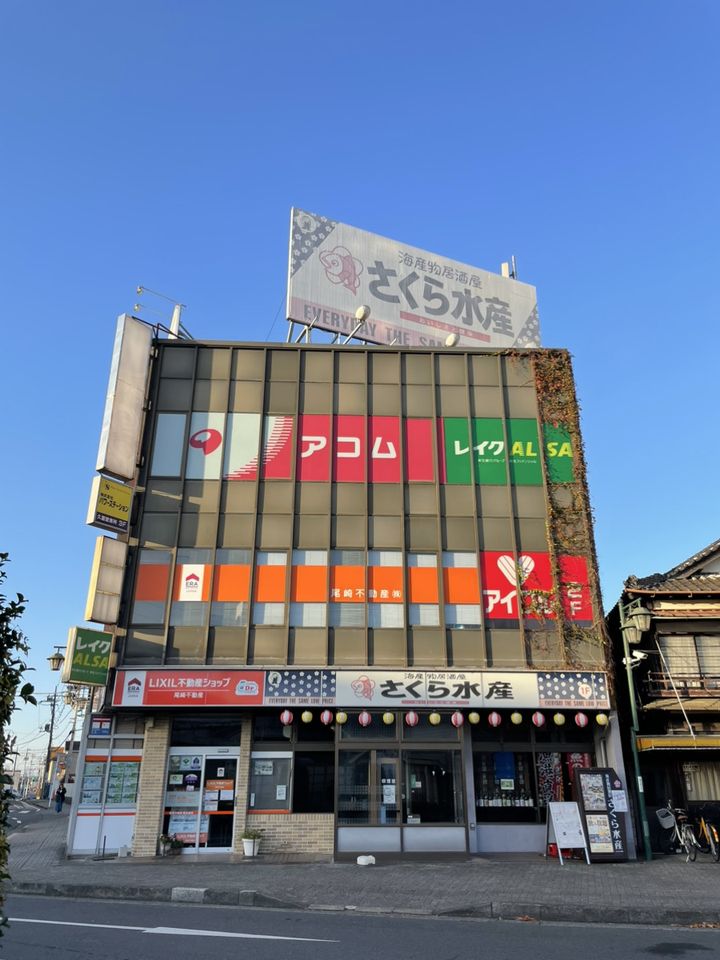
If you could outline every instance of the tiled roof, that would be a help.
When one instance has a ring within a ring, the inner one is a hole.
[[[720,574],[714,574],[683,578],[681,577],[669,578],[665,575],[656,574],[642,579],[632,577],[627,580],[625,585],[628,592],[635,593],[702,595],[715,594],[720,595]]]
[[[704,549],[676,566],[667,572],[664,576],[674,577],[700,563],[715,552],[720,552],[720,539],[712,543]]]
[[[720,540],[716,540],[701,551],[672,568],[665,573],[655,573],[643,578],[631,576],[625,581],[625,588],[630,592],[675,593],[694,594],[698,593],[705,594],[720,592],[720,574],[705,574],[691,575],[683,577],[682,574],[695,569],[714,554],[720,554]]]

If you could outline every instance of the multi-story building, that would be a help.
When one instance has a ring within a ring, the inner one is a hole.
[[[693,813],[710,804],[714,821],[720,811],[720,615],[720,541],[716,541],[668,571],[641,578],[629,576],[618,604],[608,613],[608,627],[613,640],[617,661],[627,660],[629,684],[620,679],[618,697],[625,737],[632,736],[630,695],[635,699],[637,725],[635,740],[647,808],[650,833],[660,847],[655,810],[671,800],[675,805],[688,807]],[[623,644],[620,606],[626,627],[625,650]],[[642,630],[636,627],[641,621],[634,611],[643,610]]]
[[[611,766],[624,776],[614,711],[570,356],[562,350],[494,350],[203,342],[154,339],[132,513],[115,636],[114,664],[103,717],[88,719],[83,758],[84,779],[69,848],[74,852],[130,844],[135,855],[153,855],[159,834],[176,834],[190,851],[236,851],[247,827],[263,830],[263,850],[327,855],[544,850],[547,801],[571,799],[576,766]]]

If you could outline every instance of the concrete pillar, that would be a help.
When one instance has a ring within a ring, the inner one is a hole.
[[[165,777],[171,722],[168,716],[157,716],[146,719],[143,755],[140,772],[132,852],[133,856],[155,856],[157,852],[157,840],[162,830],[162,819],[164,807]]]
[[[238,760],[238,770],[233,842],[233,852],[242,852],[243,848],[242,841],[242,834],[245,828],[247,816],[250,772],[250,760],[252,741],[252,717],[248,715],[242,715],[241,723],[240,754]]]

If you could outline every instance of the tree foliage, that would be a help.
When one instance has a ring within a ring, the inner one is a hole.
[[[36,704],[33,685],[27,682],[23,683],[23,676],[27,668],[25,658],[29,649],[27,640],[17,625],[25,609],[26,598],[19,593],[14,601],[0,592],[0,721],[2,725],[0,736],[0,753],[2,761],[2,795],[0,801],[0,910],[4,905],[4,884],[8,877],[8,862],[9,846],[7,836],[7,825],[11,795],[12,778],[5,770],[6,763],[15,753],[14,740],[9,737],[9,724],[18,697],[26,703]],[[8,553],[0,553],[0,590],[7,577],[5,566],[9,559]],[[3,917],[0,926],[0,937],[6,922],[3,909]]]

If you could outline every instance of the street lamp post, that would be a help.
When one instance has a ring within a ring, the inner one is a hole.
[[[634,683],[632,672],[633,666],[642,661],[632,659],[629,649],[630,644],[636,644],[640,642],[641,635],[649,629],[651,616],[648,610],[643,607],[640,600],[632,601],[625,606],[620,599],[618,606],[620,619],[626,677],[630,703],[632,724],[630,737],[637,791],[638,809],[641,825],[645,860],[649,862],[652,858],[649,829],[642,776],[641,777],[637,739],[639,730],[637,708]]]

